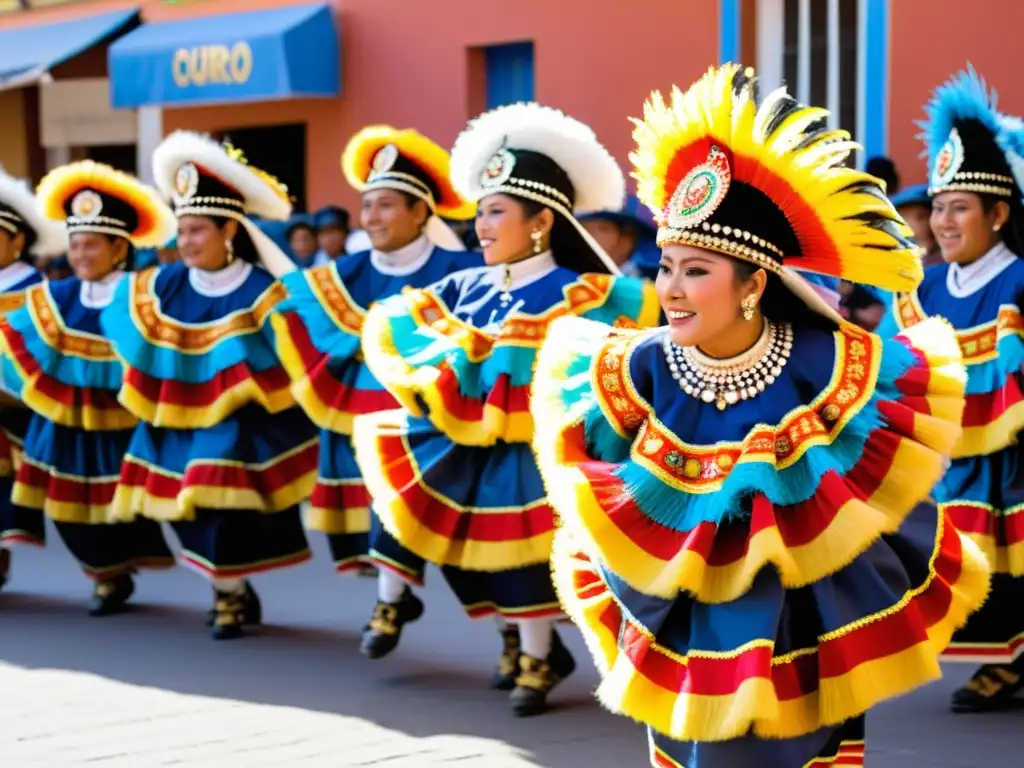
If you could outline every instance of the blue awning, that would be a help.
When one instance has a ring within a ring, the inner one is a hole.
[[[49,70],[117,34],[136,22],[138,15],[137,9],[112,12],[66,21],[0,30],[0,90],[34,83],[45,77]]]
[[[328,4],[318,4],[221,15],[171,22],[146,24],[117,41],[109,50],[109,74],[113,107],[128,108],[143,106],[182,106],[295,98],[338,96],[340,89],[340,39]]]

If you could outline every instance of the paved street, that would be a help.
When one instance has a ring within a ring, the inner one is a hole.
[[[407,632],[402,648],[386,660],[371,663],[357,655],[358,632],[375,600],[372,581],[335,578],[320,539],[313,564],[257,580],[268,624],[257,638],[214,644],[202,625],[210,594],[200,577],[182,569],[141,579],[132,614],[92,620],[84,612],[89,587],[53,535],[47,551],[17,550],[14,580],[0,596],[0,766],[8,768],[88,766],[138,768],[167,765],[227,768],[274,765],[419,767],[453,765],[495,768],[615,766],[640,768],[646,764],[644,735],[638,726],[603,713],[589,695],[597,677],[574,630],[563,630],[582,667],[553,697],[558,709],[548,716],[524,721],[511,718],[501,694],[486,690],[486,680],[499,643],[490,623],[468,624],[438,578],[427,591],[427,614]],[[1024,712],[992,716],[952,716],[946,709],[949,693],[969,672],[957,666],[942,683],[880,709],[869,721],[869,768],[1019,768]]]

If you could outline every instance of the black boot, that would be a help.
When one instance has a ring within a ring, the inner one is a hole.
[[[212,626],[212,635],[215,640],[237,639],[244,636],[243,626],[247,624],[251,625],[260,623],[262,618],[261,605],[257,594],[249,582],[245,582],[245,589],[238,593],[228,593],[215,591],[214,619]]]
[[[504,628],[501,632],[504,644],[504,649],[499,658],[497,665],[490,682],[490,688],[496,690],[511,691],[515,686],[520,667],[519,662],[521,651],[519,629],[513,626]]]
[[[418,620],[423,614],[424,606],[421,600],[414,595],[407,587],[397,604],[378,601],[369,624],[364,628],[360,652],[369,659],[379,659],[391,653],[398,645],[402,629],[407,624]]]
[[[262,620],[261,605],[260,601],[250,582],[245,580],[245,590],[247,601],[243,618],[243,625],[255,626],[260,624]],[[213,627],[216,620],[217,613],[215,608],[211,608],[207,613],[206,624],[209,627]]]
[[[551,690],[575,670],[575,661],[567,648],[563,645],[557,632],[552,629],[552,650],[546,660],[536,659],[523,652],[520,653],[520,673],[515,682],[515,686],[510,695],[510,701],[514,715],[520,717],[539,715],[547,709],[546,699]]]
[[[954,692],[951,704],[952,711],[958,713],[976,713],[996,711],[1024,707],[1024,655],[1009,665],[985,665],[978,669],[966,684]]]
[[[8,581],[11,567],[11,556],[9,550],[5,549],[0,549],[0,589],[1,591]]]
[[[112,579],[96,581],[93,594],[88,611],[89,615],[95,617],[105,616],[125,611],[127,602],[134,591],[134,582],[131,574],[123,574]]]

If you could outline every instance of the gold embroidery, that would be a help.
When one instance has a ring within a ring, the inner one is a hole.
[[[48,287],[44,284],[29,289],[25,295],[38,332],[49,346],[63,353],[101,362],[114,362],[116,358],[110,344],[102,337],[66,328],[52,304]]]
[[[161,312],[159,298],[154,291],[157,268],[151,268],[136,275],[132,280],[132,298],[133,310],[143,335],[150,341],[158,341],[182,351],[196,352],[208,349],[225,338],[257,331],[266,317],[286,296],[286,291],[280,283],[273,283],[250,309],[232,313],[213,323],[187,324],[173,319]]]

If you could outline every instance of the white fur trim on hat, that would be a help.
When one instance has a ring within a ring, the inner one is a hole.
[[[620,210],[625,198],[625,179],[620,166],[600,142],[591,128],[556,109],[533,103],[519,103],[498,108],[483,114],[471,121],[457,139],[451,153],[450,176],[452,183],[463,196],[476,201],[493,192],[480,184],[481,175],[494,154],[504,145],[513,150],[528,150],[547,156],[565,171],[573,185],[576,197],[573,213],[578,214],[607,210]]]
[[[290,218],[292,207],[280,185],[276,186],[255,169],[230,155],[225,147],[208,136],[186,131],[176,131],[164,139],[153,153],[153,170],[156,183],[162,194],[169,200],[174,199],[176,174],[181,166],[190,162],[202,168],[211,175],[240,193],[244,198],[245,213],[272,220],[284,221]]]
[[[44,217],[38,207],[36,198],[27,182],[10,176],[0,168],[0,202],[14,210],[24,222],[26,227],[33,231],[36,239],[30,253],[44,257],[61,255],[67,251],[67,233],[62,222],[50,220]]]

